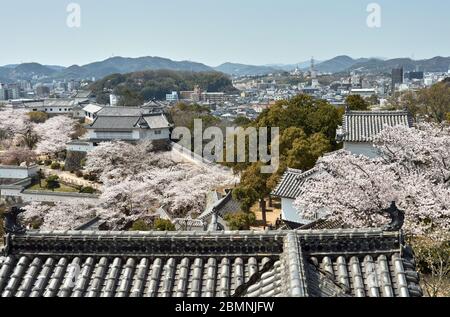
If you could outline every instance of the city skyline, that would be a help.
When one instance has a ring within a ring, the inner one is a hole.
[[[450,43],[441,40],[441,35],[450,32],[446,17],[450,4],[435,0],[424,1],[409,1],[408,6],[383,0],[376,2],[381,9],[381,26],[372,28],[367,25],[367,7],[372,1],[353,0],[340,3],[324,0],[308,4],[304,1],[248,1],[244,4],[231,0],[208,3],[199,0],[162,2],[134,1],[132,5],[121,0],[109,1],[107,6],[101,1],[75,1],[81,8],[80,28],[71,28],[65,23],[69,14],[66,9],[71,2],[67,0],[57,4],[50,0],[30,3],[21,0],[2,4],[4,11],[10,13],[0,20],[0,25],[14,41],[9,41],[0,52],[0,65],[16,64],[30,62],[65,66],[87,64],[114,56],[132,57],[149,56],[158,56],[175,60],[190,60],[214,66],[227,62],[257,65],[278,64],[293,64],[308,60],[313,56],[318,60],[325,60],[338,55],[348,55],[354,58],[370,57],[427,59],[436,56],[450,56]],[[411,40],[410,34],[414,34],[415,40]]]

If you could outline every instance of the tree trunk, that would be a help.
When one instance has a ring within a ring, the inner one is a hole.
[[[262,212],[263,224],[265,227],[267,223],[266,212],[266,201],[263,199],[261,199],[260,202],[260,207]]]
[[[269,194],[269,207],[272,208],[273,208],[273,201],[271,196]]]

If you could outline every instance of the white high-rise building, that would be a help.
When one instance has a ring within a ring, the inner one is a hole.
[[[118,97],[116,95],[112,94],[110,94],[110,106],[113,107],[117,106],[118,102]]]

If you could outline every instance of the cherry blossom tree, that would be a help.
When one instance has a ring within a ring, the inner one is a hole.
[[[39,141],[36,147],[36,152],[39,154],[53,154],[58,153],[64,150],[67,143],[71,140],[71,136],[75,129],[76,121],[66,116],[56,116],[47,120],[46,122],[36,125],[35,131],[39,137]]]
[[[11,147],[4,152],[0,153],[0,160],[1,164],[6,165],[14,165],[21,166],[19,165],[24,164],[27,166],[34,162],[36,157],[36,153],[34,151],[27,149],[29,148],[17,147]]]
[[[42,224],[39,229],[44,230],[67,230],[74,229],[94,218],[103,212],[98,206],[92,206],[82,203],[66,203],[60,202],[52,204],[47,204],[34,202],[22,208],[26,211],[22,215],[25,223],[40,223]]]
[[[170,152],[162,152],[154,151],[150,142],[143,142],[135,146],[124,142],[111,142],[103,143],[87,154],[86,169],[87,173],[95,173],[103,184],[101,199],[104,209],[111,213],[110,217],[116,224],[123,225],[137,219],[151,215],[160,206],[165,205],[173,215],[182,217],[202,212],[206,202],[206,193],[218,187],[234,184],[235,179],[221,170],[213,167],[210,169],[185,162],[175,162]]]
[[[2,139],[11,138],[20,133],[24,131],[27,127],[29,122],[29,118],[27,115],[27,111],[23,109],[4,108],[0,113],[0,131]]]
[[[37,142],[37,136],[34,130],[36,123],[31,122],[26,110],[22,109],[8,108],[0,111],[0,139],[2,140],[2,144],[3,148],[8,148],[16,146],[27,146],[31,151]]]
[[[399,126],[387,128],[374,139],[374,144],[380,153],[380,157],[372,160],[362,156],[355,156],[345,151],[339,151],[320,159],[316,167],[319,171],[305,183],[305,188],[294,204],[302,216],[311,217],[324,209],[329,210],[331,219],[342,220],[356,227],[365,226],[379,226],[388,222],[386,215],[381,214],[381,210],[389,207],[392,201],[396,202],[399,208],[405,211],[405,232],[414,235],[434,235],[441,238],[450,232],[450,129],[446,127],[424,124],[412,129]]]

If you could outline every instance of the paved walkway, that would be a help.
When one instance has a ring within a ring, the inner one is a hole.
[[[60,176],[59,177],[62,182],[64,182],[70,184],[82,186],[84,187],[88,187],[88,186],[100,191],[101,187],[99,184],[82,178],[77,177],[76,175],[66,171],[56,170],[54,170],[48,167],[40,167],[43,172],[45,176],[54,175]]]

